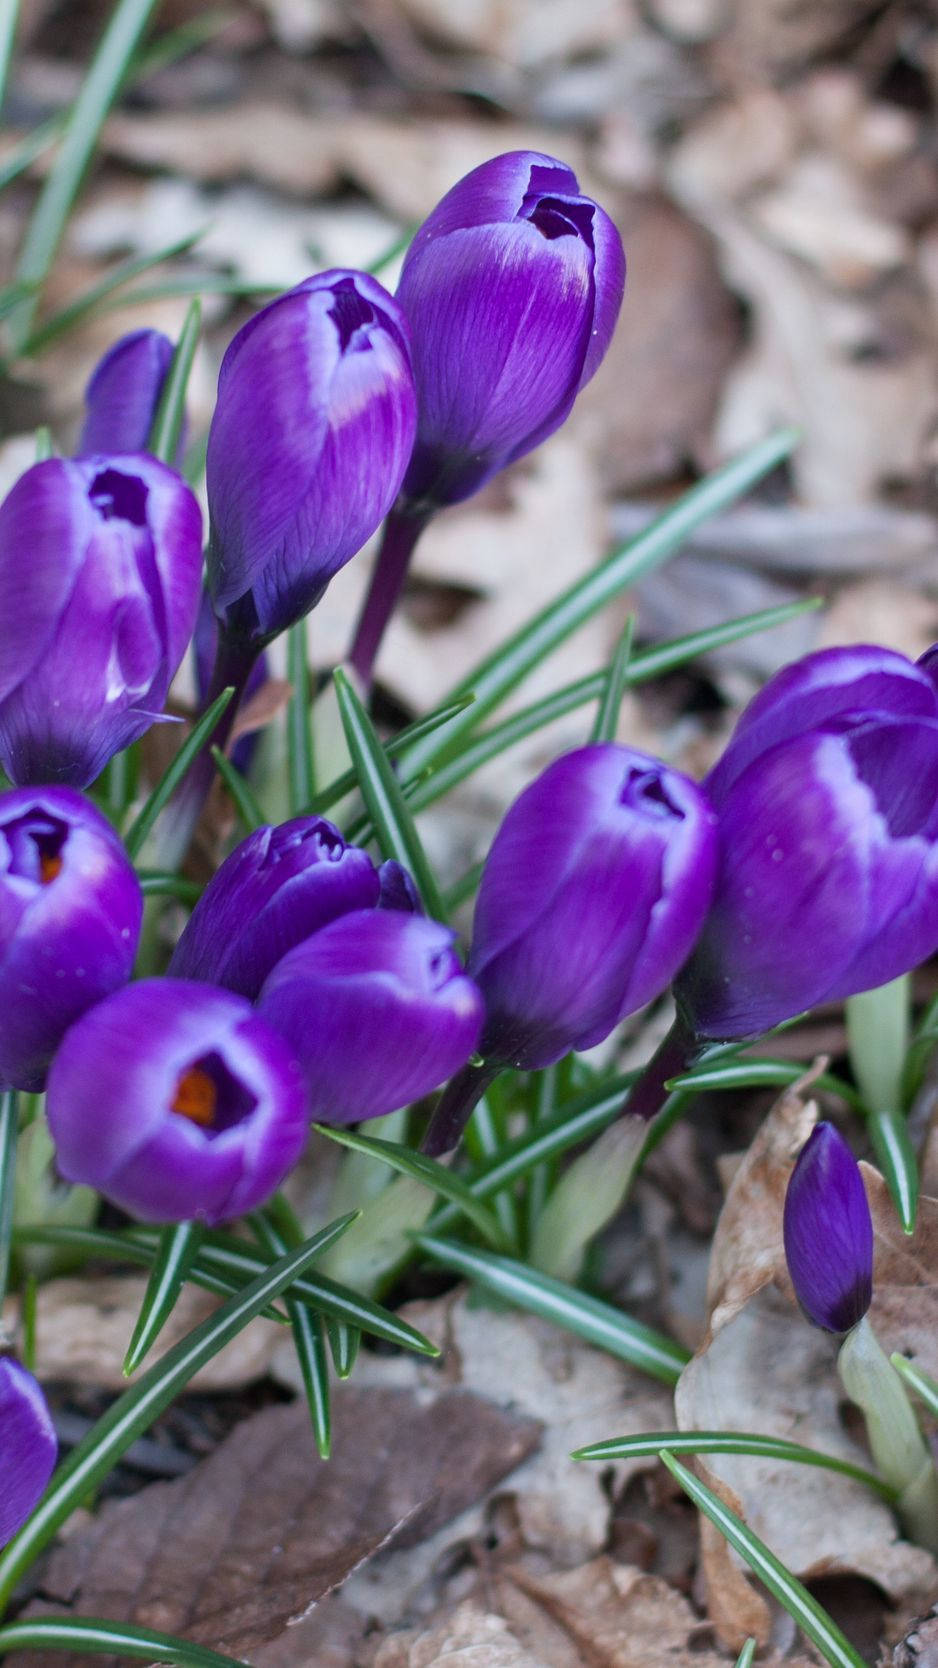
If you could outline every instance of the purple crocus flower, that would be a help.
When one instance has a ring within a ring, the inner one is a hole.
[[[173,344],[165,334],[155,329],[143,328],[124,335],[101,358],[92,374],[85,392],[86,415],[79,442],[78,455],[146,452],[149,436],[173,354]]]
[[[512,804],[494,840],[480,883],[468,969],[484,994],[487,1018],[480,1049],[489,1060],[538,1070],[575,1048],[588,1048],[603,1039],[620,1020],[661,993],[688,956],[710,903],[716,864],[716,820],[702,791],[689,779],[645,754],[617,744],[600,744],[568,753],[549,766]]]
[[[0,1518],[0,1547],[5,1545],[28,1518],[44,1492],[55,1465],[57,1454],[57,1440],[45,1399],[36,1379],[16,1361],[8,1357],[0,1357]]]
[[[71,788],[18,789],[0,795],[0,1087],[41,1090],[48,1064],[65,1031],[85,1010],[129,980],[137,948],[143,903],[137,876],[115,831],[93,805]]]
[[[603,210],[580,191],[574,171],[554,158],[537,152],[519,151],[497,156],[466,175],[443,198],[418,231],[408,251],[397,294],[411,327],[418,400],[418,439],[404,494],[413,503],[449,504],[471,495],[495,472],[533,449],[564,422],[579,391],[596,371],[610,342],[624,290],[625,264],[619,233]]]
[[[775,676],[744,713],[726,752],[704,784],[719,816],[721,855],[715,898],[698,946],[676,991],[686,1020],[698,1037],[733,1038],[759,1034],[806,1009],[884,984],[927,958],[938,946],[938,691],[927,670],[886,649],[863,645],[812,654]]]
[[[53,1061],[47,1085],[47,1114],[60,1172],[69,1181],[87,1184],[140,1220],[161,1222],[194,1219],[213,1225],[255,1209],[278,1186],[302,1152],[308,1124],[301,1071],[287,1044],[240,996],[208,986],[175,979],[150,979],[128,985],[87,1012],[67,1034]]]
[[[813,1324],[834,1333],[846,1333],[862,1319],[871,1304],[874,1241],[871,1215],[859,1167],[849,1147],[832,1124],[819,1122],[801,1151],[789,1181],[784,1208],[784,1238],[786,1261],[799,1303]]]
[[[313,1118],[328,1123],[344,1124],[383,1115],[426,1095],[466,1062],[477,1043],[482,1021],[482,1003],[475,985],[465,975],[451,946],[454,935],[440,923],[395,909],[377,909],[343,915],[288,953],[268,976],[258,1003],[260,1014],[286,1037],[304,1066]]]
[[[14,783],[61,782],[84,787],[97,776],[110,757],[140,736],[161,713],[171,681],[192,634],[198,602],[201,561],[201,514],[193,494],[176,472],[147,455],[44,460],[26,471],[0,506],[0,615],[8,624],[0,640],[0,760]]]
[[[412,449],[417,417],[407,329],[401,310],[376,280],[359,272],[332,270],[310,278],[257,313],[236,335],[224,357],[207,451],[207,481],[211,526],[208,577],[215,610],[229,639],[259,646],[305,614],[318,600],[330,578],[369,540],[397,495]]]
[[[223,862],[196,905],[176,947],[168,970],[172,977],[210,982],[255,999],[272,968],[290,949],[342,914],[375,906],[379,900],[379,874],[365,850],[347,844],[333,824],[320,817],[298,817],[276,827],[265,826],[254,831]]]

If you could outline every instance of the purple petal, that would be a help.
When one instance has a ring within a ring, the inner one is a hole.
[[[235,994],[174,979],[150,979],[128,986],[89,1011],[68,1033],[53,1062],[47,1088],[47,1111],[60,1170],[68,1180],[86,1183],[143,1221],[198,1219],[212,1224],[256,1207],[277,1186],[299,1155],[305,1141],[307,1114],[300,1070],[285,1042]]]
[[[618,1021],[662,992],[689,954],[709,904],[716,865],[715,817],[695,784],[646,755],[611,744],[573,751],[550,766],[509,809],[493,844],[480,884],[469,969],[483,991],[488,1015],[482,1047],[525,1067],[540,1067],[576,1047],[587,1047],[604,1038]]]
[[[97,364],[85,392],[86,415],[79,442],[78,455],[141,452],[147,450],[150,431],[173,354],[173,344],[163,332],[145,328],[127,334],[114,343]]]
[[[819,728],[839,718],[877,713],[938,718],[938,692],[927,673],[896,652],[869,644],[820,650],[779,671],[741,714],[727,751],[706,779],[707,790],[718,810],[731,785],[760,753],[809,729]]]
[[[30,1515],[44,1492],[55,1465],[57,1454],[57,1440],[45,1399],[35,1378],[18,1363],[7,1356],[0,1359],[0,1451],[4,1459],[0,1472],[0,1546],[5,1546]]]
[[[16,622],[16,629],[0,632],[0,702],[32,672],[50,644],[61,612],[74,585],[96,519],[74,465],[62,459],[49,459],[30,468],[15,484],[0,507],[0,618]]]
[[[143,907],[139,881],[118,837],[106,819],[78,793],[66,788],[20,789],[0,797],[0,1085],[30,1090],[41,1089],[52,1056],[68,1027],[92,1005],[129,980],[135,958]]]
[[[514,220],[521,214],[527,197],[533,192],[569,195],[578,193],[578,179],[568,166],[550,155],[531,151],[512,151],[496,156],[469,172],[446,193],[418,230],[409,248],[405,266],[428,244],[456,230],[496,224]]]
[[[789,1183],[784,1208],[784,1237],[786,1260],[798,1300],[811,1322],[837,1334],[848,1332],[866,1314],[872,1298],[873,1236],[871,1216],[859,1168],[848,1146],[830,1123],[819,1122],[800,1153]]]
[[[258,1011],[287,1038],[305,1068],[313,1118],[330,1123],[347,1123],[385,1114],[427,1094],[466,1063],[478,1039],[482,1018],[481,998],[451,949],[452,932],[427,918],[391,910],[375,910],[342,916],[292,951],[274,968],[261,993]]]
[[[174,952],[169,971],[173,977],[212,982],[255,999],[272,968],[291,948],[340,915],[378,904],[379,876],[365,850],[346,844],[336,827],[322,818],[308,817],[254,831],[221,865],[196,906]]]

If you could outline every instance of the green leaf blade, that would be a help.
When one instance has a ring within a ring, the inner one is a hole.
[[[393,1142],[367,1137],[341,1127],[317,1126],[318,1133],[347,1148],[378,1159],[399,1173],[406,1175],[432,1189],[469,1219],[493,1248],[505,1251],[509,1243],[501,1226],[494,1215],[460,1177],[434,1159]]]

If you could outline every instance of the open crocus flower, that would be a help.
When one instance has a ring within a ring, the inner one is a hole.
[[[858,1164],[845,1141],[831,1123],[821,1122],[815,1127],[799,1155],[787,1189],[784,1211],[784,1238],[786,1259],[797,1298],[811,1322],[836,1334],[847,1333],[866,1314],[872,1298],[873,1232],[870,1211]]]
[[[404,491],[411,503],[451,504],[475,492],[493,473],[534,448],[564,422],[579,391],[597,370],[609,343],[624,293],[625,263],[619,234],[599,204],[581,193],[573,170],[549,155],[518,150],[494,158],[469,173],[446,194],[417,232],[407,253],[397,294],[411,327],[418,405],[418,438]]]
[[[78,447],[78,455],[143,452],[147,450],[150,432],[173,356],[173,344],[162,331],[144,328],[123,335],[101,358],[93,372],[85,392],[86,415]]]
[[[322,1122],[342,1124],[383,1115],[424,1096],[466,1063],[478,1039],[482,1021],[482,999],[452,949],[451,930],[422,916],[393,907],[344,914],[288,953],[270,973],[259,998],[259,1013],[288,1040],[305,1068],[312,1117]]]
[[[89,1185],[140,1220],[162,1222],[195,1219],[212,1225],[255,1209],[278,1186],[300,1155],[308,1126],[301,1070],[285,1042],[239,995],[176,979],[152,979],[129,985],[90,1010],[69,1030],[53,1062],[47,1085],[47,1113],[61,1174],[68,1180]]]
[[[572,1049],[590,1047],[607,1036],[616,1023],[662,993],[689,954],[710,902],[716,865],[716,820],[703,793],[691,780],[649,756],[618,744],[601,744],[572,751],[551,764],[511,805],[493,842],[480,882],[469,967],[485,998],[487,1016],[480,1049],[487,1058],[531,1070],[547,1066]]]
[[[310,278],[257,313],[235,336],[223,360],[207,452],[207,486],[211,523],[208,580],[215,611],[229,640],[258,648],[313,607],[331,578],[371,538],[396,496],[413,446],[416,416],[407,326],[397,305],[376,280],[359,272],[331,270]]]
[[[928,670],[887,649],[863,645],[811,654],[775,676],[746,710],[722,759],[704,783],[719,818],[721,856],[714,900],[699,943],[675,992],[688,1024],[698,1038],[733,1038],[759,1034],[804,1010],[884,984],[926,959],[938,946],[938,692]]]
[[[128,981],[134,964],[144,903],[137,876],[114,829],[92,804],[74,789],[18,789],[0,795],[0,1087],[41,1090],[49,1062],[67,1028],[93,1004]]]
[[[199,900],[173,954],[169,970],[170,976],[211,982],[255,999],[272,968],[291,948],[341,914],[378,905],[381,884],[378,872],[365,850],[347,844],[335,826],[321,817],[305,817],[255,830],[225,859]]]
[[[0,1542],[0,1548],[9,1541],[29,1516],[44,1492],[56,1462],[57,1440],[45,1399],[36,1379],[14,1359],[0,1356]]]
[[[10,624],[0,640],[0,760],[14,783],[61,782],[83,787],[94,779],[111,756],[138,738],[162,711],[170,685],[191,637],[198,605],[201,564],[201,513],[191,490],[175,472],[148,455],[102,455],[76,461],[54,458],[35,464],[17,481],[0,508],[0,616]]]

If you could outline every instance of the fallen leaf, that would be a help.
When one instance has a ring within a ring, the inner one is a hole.
[[[156,1484],[127,1499],[105,1504],[93,1520],[54,1552],[43,1574],[43,1614],[61,1614],[60,1606],[161,1629],[241,1656],[279,1635],[288,1622],[303,1615],[384,1544],[413,1545],[466,1508],[515,1467],[540,1441],[540,1425],[461,1390],[450,1390],[428,1403],[414,1391],[346,1386],[335,1398],[333,1458],[325,1463],[314,1454],[305,1402],[263,1411],[242,1422],[209,1458],[177,1482]],[[64,1656],[61,1668],[75,1668],[82,1659]]]

